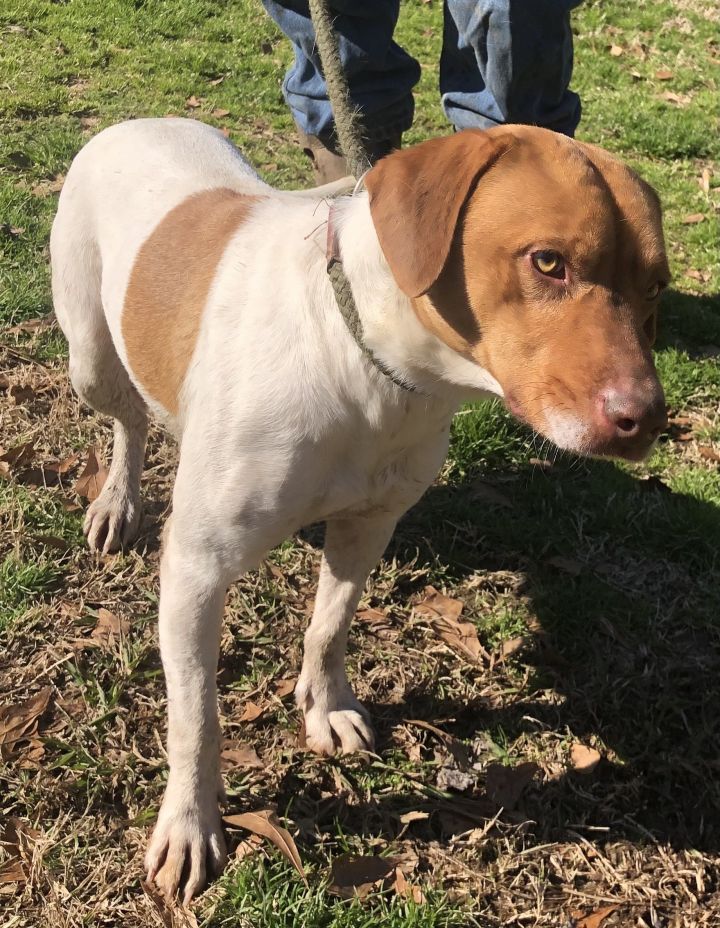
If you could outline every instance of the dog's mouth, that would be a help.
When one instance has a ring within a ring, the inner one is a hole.
[[[633,381],[632,389],[620,390],[616,387],[606,387],[584,404],[559,401],[546,394],[542,403],[521,402],[513,391],[505,391],[505,404],[513,415],[561,449],[587,457],[616,458],[637,462],[644,460],[650,455],[667,423],[664,397],[658,381],[640,383],[640,390]]]

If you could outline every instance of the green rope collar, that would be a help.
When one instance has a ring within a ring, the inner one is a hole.
[[[327,273],[332,286],[339,311],[351,335],[363,354],[374,367],[394,384],[405,391],[422,394],[415,385],[395,373],[379,358],[374,353],[365,341],[362,324],[353,295],[351,286],[343,267],[339,252],[331,205],[327,230]]]

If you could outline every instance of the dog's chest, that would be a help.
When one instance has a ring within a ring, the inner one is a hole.
[[[332,463],[327,475],[326,489],[317,501],[319,510],[314,517],[319,518],[346,513],[361,513],[392,512],[406,509],[416,501],[435,477],[447,453],[450,415],[446,410],[409,408],[405,413],[386,417],[379,427],[360,427],[337,436],[333,442],[333,452],[328,459]]]

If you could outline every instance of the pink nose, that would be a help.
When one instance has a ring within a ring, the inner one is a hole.
[[[634,381],[622,386],[612,386],[605,389],[599,398],[601,405],[601,414],[606,421],[606,426],[611,429],[616,440],[650,444],[660,435],[667,423],[667,418],[663,393],[658,383],[643,381]]]

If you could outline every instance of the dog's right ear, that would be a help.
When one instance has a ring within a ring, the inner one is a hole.
[[[430,140],[408,149],[395,152],[380,160],[365,176],[365,185],[369,193],[371,215],[381,248],[397,284],[404,293],[413,298],[424,294],[438,278],[447,260],[461,211],[476,182],[515,141],[510,135],[499,136],[471,128],[444,138]]]

